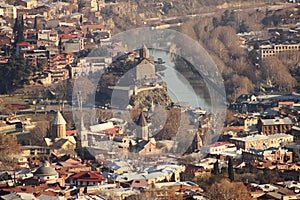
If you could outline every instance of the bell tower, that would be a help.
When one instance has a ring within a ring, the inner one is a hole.
[[[145,116],[144,112],[141,112],[141,113],[138,120],[138,127],[139,125],[137,134],[138,139],[141,139],[147,141],[149,140],[148,123]]]
[[[67,124],[64,118],[60,112],[61,111],[58,111],[55,117],[51,122],[51,137],[54,138],[62,138],[66,137],[66,124]]]
[[[143,45],[143,47],[140,51],[140,59],[145,59],[143,58],[149,59],[150,57],[149,49],[145,46],[147,45]]]

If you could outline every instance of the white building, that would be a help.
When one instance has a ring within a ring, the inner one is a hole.
[[[74,78],[77,76],[82,76],[87,75],[90,73],[94,73],[100,71],[102,71],[108,67],[112,62],[112,57],[84,57],[86,58],[81,58],[78,64],[78,66],[74,67],[72,67],[71,72],[71,77]]]
[[[55,41],[58,43],[56,44],[57,46],[59,41],[57,31],[51,30],[43,30],[39,32],[38,35],[38,40],[46,40]]]
[[[237,150],[236,146],[234,144],[227,142],[217,142],[215,143],[210,145],[204,146],[201,147],[201,153],[208,154],[213,154],[218,155],[225,152],[232,152]]]
[[[2,16],[12,19],[16,19],[17,17],[17,10],[15,6],[7,4],[3,4],[5,5],[0,5],[0,9],[1,8],[3,9],[3,13],[4,15]]]

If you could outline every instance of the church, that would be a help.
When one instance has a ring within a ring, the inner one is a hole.
[[[153,59],[150,57],[150,53],[148,48],[144,45],[142,49],[140,50],[140,54],[136,67],[136,81],[139,82],[143,82],[147,81],[156,80],[157,78],[156,74],[155,73],[155,67]]]
[[[149,128],[148,130],[149,125],[146,119],[145,113],[146,112],[142,111],[139,116],[137,123],[138,126],[137,131],[135,136],[135,140],[136,142],[129,141],[129,144],[128,151],[133,153],[144,154],[148,154],[157,153],[156,143],[155,138],[151,137],[149,137]]]
[[[67,134],[66,127],[67,123],[60,111],[58,111],[55,116],[53,120],[50,123],[50,132],[47,139],[46,137],[45,139],[46,145],[56,150],[62,151],[66,151],[73,150],[76,148],[76,141],[74,137],[75,136],[67,136]]]

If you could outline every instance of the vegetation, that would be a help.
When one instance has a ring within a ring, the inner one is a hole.
[[[259,45],[253,44],[255,49],[249,52],[246,49],[242,48],[236,33],[251,30],[261,30],[265,24],[260,23],[265,16],[262,11],[256,11],[245,13],[225,10],[220,16],[209,17],[205,19],[191,21],[185,22],[180,31],[188,35],[197,41],[199,41],[212,57],[223,77],[228,100],[233,100],[242,94],[251,92],[259,88],[259,84],[270,80],[272,84],[276,85],[281,92],[289,92],[293,90],[297,84],[296,80],[292,77],[292,73],[297,73],[295,69],[298,64],[299,56],[293,56],[293,58],[288,61],[287,56],[282,56],[269,58],[262,61],[260,60],[256,50]]]
[[[24,25],[23,16],[22,16],[18,18],[16,18],[15,23],[13,29],[14,34],[15,38],[15,44],[19,42],[25,41],[24,40]]]
[[[217,183],[215,183],[209,187],[208,191],[206,193],[209,199],[220,200],[229,200],[236,199],[251,200],[252,198],[249,192],[242,182],[230,182],[227,180],[224,179]]]
[[[39,68],[32,65],[23,58],[24,57],[13,55],[9,60],[9,61],[0,68],[0,76],[2,77],[0,81],[0,93],[4,94],[2,93],[8,94],[12,92],[16,89],[25,85],[29,83],[30,76],[34,74],[38,69]]]
[[[21,146],[18,144],[17,139],[15,135],[1,135],[0,138],[0,160],[3,167],[8,168],[12,168],[16,167],[17,163],[15,158],[21,151]]]
[[[234,172],[233,167],[232,158],[229,158],[228,163],[228,175],[231,182],[235,181],[234,180]]]
[[[213,171],[211,172],[215,175],[218,175],[220,171],[219,169],[219,165],[218,160],[214,163],[213,167]]]
[[[237,180],[242,181],[248,183],[254,183],[263,184],[270,183],[270,184],[285,180],[281,177],[280,171],[278,169],[274,169],[272,170],[267,168],[263,170],[260,170],[256,168],[256,167],[249,163],[246,163],[246,166],[241,169],[237,170],[235,175]]]
[[[115,33],[133,28],[139,26],[150,26],[153,24],[148,24],[148,20],[152,18],[160,18],[169,17],[190,15],[208,12],[212,12],[220,9],[229,8],[237,8],[242,5],[253,5],[253,2],[249,1],[237,2],[233,0],[226,1],[222,0],[214,1],[181,0],[171,1],[163,1],[159,3],[155,0],[143,1],[131,1],[119,0],[117,6],[112,5],[108,6],[101,10],[101,13],[109,28]],[[232,16],[233,12],[228,12],[228,15],[223,17],[223,23]],[[257,5],[260,4],[265,0],[260,0],[255,2]],[[174,21],[173,19],[174,23],[181,22],[181,18]],[[241,27],[243,23],[241,19],[240,23]]]
[[[29,143],[31,145],[33,145],[44,146],[45,144],[44,138],[48,135],[49,135],[49,125],[48,121],[40,121],[42,122],[38,122],[37,126],[31,130],[28,137]]]

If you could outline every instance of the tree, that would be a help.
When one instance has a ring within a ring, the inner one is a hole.
[[[34,27],[33,28],[37,29],[38,27],[38,20],[36,16],[34,19]]]
[[[244,20],[242,20],[240,24],[239,22],[238,31],[240,33],[248,32],[248,26],[246,25]]]
[[[234,172],[233,167],[232,158],[229,158],[228,163],[228,173],[229,179],[232,181],[230,182],[234,181]]]
[[[251,200],[252,198],[246,187],[245,187],[243,183],[239,182],[236,182],[232,183],[225,179],[222,179],[221,182],[217,182],[215,183],[207,189],[206,196],[207,194],[208,199],[221,200],[231,200],[236,199]]]
[[[214,175],[218,175],[219,173],[219,165],[218,160],[214,163],[213,167],[213,171],[212,172]]]
[[[18,29],[18,18],[16,18],[14,24],[13,29],[13,33],[15,37],[16,37],[16,36]]]
[[[21,19],[20,22],[17,20],[18,24],[17,22],[17,37],[15,41],[16,41],[16,43],[24,41],[24,24],[23,15],[19,18]]]
[[[37,67],[32,65],[23,58],[24,57],[18,56],[12,56],[7,63],[0,68],[0,76],[2,77],[0,80],[0,93],[10,93],[16,89],[21,87],[24,85],[29,83],[29,79],[31,75],[32,75],[37,71]]]
[[[49,136],[49,125],[48,121],[40,121],[42,122],[38,122],[37,126],[30,131],[28,139],[29,139],[29,144],[32,145],[44,146],[45,142],[44,139],[48,134]]]
[[[17,139],[15,135],[1,135],[0,138],[0,160],[5,168],[16,167],[16,163],[14,158],[21,152],[21,147],[18,143]]]
[[[214,29],[215,28],[219,26],[219,22],[218,18],[214,17],[213,17],[212,21]]]
[[[79,22],[80,20],[80,24],[82,24],[83,20],[83,16],[81,14],[80,18]]]
[[[285,65],[276,57],[270,57],[268,58],[264,58],[262,62],[262,71],[264,80],[271,81],[271,82],[276,84],[279,86],[279,90],[284,91],[288,91],[290,92],[296,84],[296,80],[293,78],[286,65]]]

